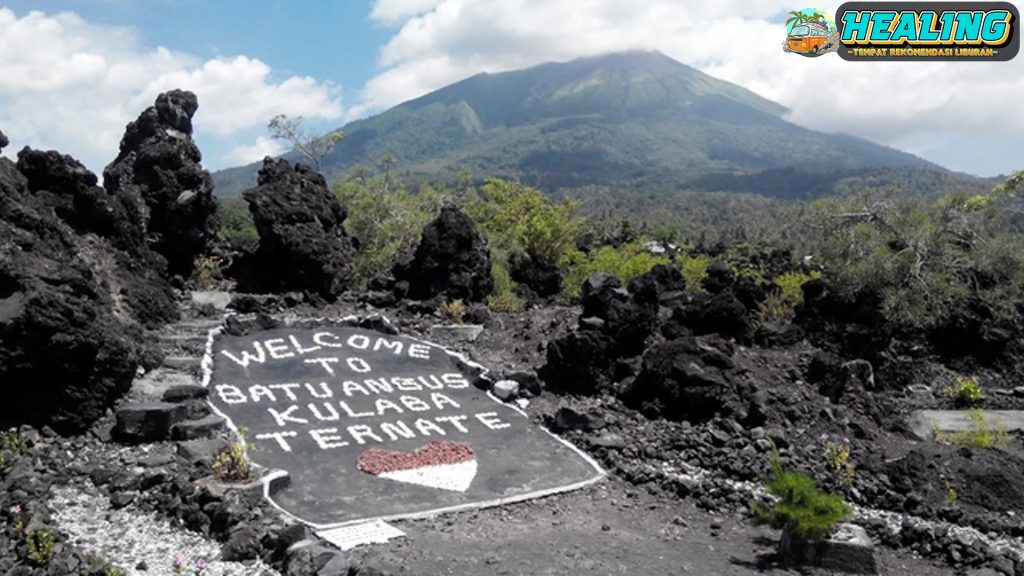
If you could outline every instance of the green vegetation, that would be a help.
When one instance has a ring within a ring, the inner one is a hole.
[[[775,500],[767,506],[756,503],[751,504],[755,524],[767,525],[777,529],[787,530],[792,537],[807,541],[823,538],[830,534],[835,527],[852,512],[852,508],[839,496],[820,491],[812,477],[804,473],[784,469],[778,452],[774,448],[770,456],[771,472],[765,483],[769,493]]]
[[[712,261],[711,257],[704,255],[687,255],[683,254],[677,259],[680,263],[681,267],[681,272],[686,282],[686,286],[692,290],[700,290],[701,284],[706,276],[706,272]]]
[[[821,438],[822,449],[824,454],[827,467],[832,474],[837,485],[848,487],[852,486],[855,474],[855,469],[851,461],[851,448],[849,439],[844,437],[836,441],[832,440],[826,435]]]
[[[946,507],[951,507],[955,506],[958,500],[958,493],[952,485],[946,480],[946,495],[944,500]]]
[[[571,297],[578,297],[582,284],[594,272],[605,272],[618,278],[623,284],[627,284],[634,278],[649,271],[656,265],[670,263],[668,256],[651,254],[640,242],[634,242],[617,248],[612,246],[603,246],[587,254],[576,252],[570,260],[564,284],[564,293]]]
[[[584,220],[576,215],[577,205],[571,201],[556,203],[547,198],[543,193],[517,182],[492,179],[486,182],[479,192],[479,199],[466,207],[466,212],[487,236],[492,249],[506,256],[514,252],[523,252],[540,266],[562,266],[573,254]]]
[[[971,422],[968,430],[960,432],[936,431],[935,436],[936,441],[961,446],[965,446],[977,449],[1001,449],[1006,447],[1010,439],[1009,432],[1001,425],[991,425],[983,410],[974,409],[967,412]]]
[[[219,479],[229,482],[244,482],[250,479],[252,475],[252,467],[248,456],[250,451],[255,447],[247,441],[245,428],[239,428],[238,433],[238,439],[226,448],[220,451],[216,456],[211,467],[213,472]]]
[[[518,297],[514,291],[514,283],[510,276],[506,265],[501,262],[492,262],[492,275],[495,285],[493,293],[488,297],[487,304],[492,311],[513,313],[522,311],[524,307],[523,301]]]
[[[883,296],[883,314],[895,324],[925,330],[942,326],[962,311],[984,308],[992,324],[1015,323],[1021,318],[1014,304],[1024,285],[1024,221],[1020,218],[1021,206],[1014,194],[1022,179],[1018,175],[986,195],[953,194],[931,203],[897,198],[891,195],[865,194],[852,198],[831,198],[815,202],[806,213],[806,221],[811,234],[806,245],[809,251],[820,255],[837,274],[837,286],[852,295],[866,290]]]
[[[809,281],[821,278],[822,274],[818,271],[813,271],[809,273],[797,272],[793,271],[782,274],[773,279],[773,284],[779,288],[780,294],[784,301],[790,308],[794,308],[803,302],[803,297],[802,286]]]
[[[16,429],[12,428],[10,430],[4,431],[0,431],[0,469],[2,469],[27,448],[27,444],[24,438],[18,433]]]
[[[45,530],[33,530],[26,535],[26,542],[29,560],[37,566],[45,566],[52,558],[54,554],[55,537],[52,532]]]
[[[222,261],[219,257],[210,255],[200,255],[195,258],[193,271],[192,280],[197,290],[229,290],[231,287],[231,283],[225,280],[221,272]]]
[[[450,193],[444,188],[422,186],[417,193],[410,192],[397,183],[390,170],[390,162],[384,160],[378,173],[366,167],[355,170],[352,177],[345,181],[334,185],[333,191],[347,207],[349,215],[344,225],[359,242],[354,261],[354,286],[363,288],[373,277],[389,273],[395,263],[412,252],[418,244],[424,226],[437,216],[445,202],[450,199]]]
[[[985,398],[984,392],[977,378],[973,376],[969,377],[959,376],[955,383],[946,388],[946,393],[958,406],[974,406],[980,404]]]
[[[451,301],[442,303],[439,307],[438,311],[445,320],[458,324],[463,324],[468,310],[463,300],[457,299]]]
[[[321,170],[325,158],[334,150],[335,146],[345,138],[345,134],[338,130],[330,132],[322,136],[317,136],[305,130],[302,125],[303,121],[302,117],[290,118],[282,114],[273,117],[267,125],[273,139],[283,140],[292,146],[293,151],[298,153],[317,171]]]
[[[389,153],[411,182],[454,181],[460,171],[523,181],[549,192],[592,186],[611,186],[637,203],[649,195],[662,197],[682,190],[761,194],[782,198],[805,199],[844,193],[862,186],[892,186],[918,194],[933,194],[961,189],[973,193],[983,180],[942,170],[916,157],[855,138],[809,130],[782,121],[783,107],[735,85],[720,81],[657,53],[614,54],[500,74],[478,75],[342,128],[347,136],[323,162],[322,171],[329,177],[342,177],[355,166],[372,162]],[[215,174],[219,195],[251,187],[257,166]]]
[[[241,197],[235,198],[222,199],[219,206],[218,217],[220,221],[218,236],[220,240],[234,244],[249,245],[255,245],[260,239],[247,204]]]

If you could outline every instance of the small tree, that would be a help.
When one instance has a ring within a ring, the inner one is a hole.
[[[770,456],[771,472],[766,481],[766,488],[775,501],[766,506],[756,503],[751,504],[755,524],[767,525],[784,531],[784,542],[787,538],[794,543],[806,543],[828,536],[838,524],[850,514],[852,509],[840,496],[827,493],[819,490],[813,478],[802,472],[787,470],[783,467],[778,451],[773,449]]]
[[[292,145],[294,149],[308,159],[315,170],[320,171],[323,161],[333,150],[338,143],[345,138],[345,134],[338,130],[333,131],[323,136],[316,136],[306,131],[302,125],[303,117],[290,118],[283,114],[279,114],[271,119],[267,125],[273,138],[286,141]]]

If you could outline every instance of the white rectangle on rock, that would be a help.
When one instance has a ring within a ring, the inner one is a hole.
[[[381,520],[326,530],[318,531],[319,536],[342,550],[346,551],[361,545],[380,543],[385,543],[395,538],[404,537],[405,533]]]

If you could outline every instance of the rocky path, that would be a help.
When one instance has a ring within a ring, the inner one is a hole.
[[[714,514],[698,509],[691,501],[638,489],[614,475],[601,484],[577,492],[500,508],[449,515],[428,520],[394,523],[408,535],[406,539],[355,550],[352,557],[357,563],[395,574],[479,575],[483,576],[589,574],[602,575],[625,574],[658,576],[669,574],[717,575],[799,574],[778,566],[773,555],[777,535],[771,531],[752,528],[742,513]],[[952,570],[902,552],[879,549],[882,574],[897,576],[955,574]]]

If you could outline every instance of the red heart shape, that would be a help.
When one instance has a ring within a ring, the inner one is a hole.
[[[362,453],[357,460],[359,469],[376,476],[384,473],[436,465],[461,463],[475,459],[475,454],[469,445],[456,442],[435,440],[413,452],[401,452],[372,448]]]

